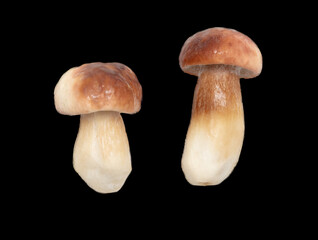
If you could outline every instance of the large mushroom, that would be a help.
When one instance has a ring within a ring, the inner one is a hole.
[[[104,193],[109,193],[118,191],[123,185],[131,171],[131,159],[128,139],[126,133],[124,124],[120,113],[125,113],[132,114],[137,112],[141,109],[142,89],[136,76],[131,69],[120,63],[104,63],[96,62],[83,65],[79,67],[71,68],[61,77],[54,90],[55,107],[60,114],[71,115],[81,115],[79,131],[77,137],[74,147],[73,156],[73,165],[75,170],[88,185],[97,192]]]
[[[186,138],[182,160],[182,169],[188,182],[193,185],[200,185],[202,186],[219,184],[228,177],[238,162],[243,142],[244,134],[244,117],[240,85],[240,78],[252,78],[258,76],[262,69],[262,55],[256,44],[247,36],[233,29],[221,28],[210,28],[195,34],[186,40],[182,48],[179,58],[180,67],[185,72],[199,77],[195,89],[193,102],[191,119]]]

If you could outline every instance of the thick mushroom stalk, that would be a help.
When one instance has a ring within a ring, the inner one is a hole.
[[[106,193],[117,192],[123,185],[131,171],[131,159],[128,139],[126,133],[124,124],[120,113],[111,111],[104,111],[81,115],[80,122],[80,126],[74,148],[73,157],[73,161],[74,169],[89,186],[96,191],[102,193]]]
[[[244,135],[244,118],[239,77],[237,75],[223,67],[217,66],[214,67],[210,66],[202,69],[199,76],[194,95],[191,120],[187,134],[182,159],[182,169],[188,182],[194,185],[200,185],[202,186],[219,184],[228,177],[236,165],[238,161],[242,146]]]

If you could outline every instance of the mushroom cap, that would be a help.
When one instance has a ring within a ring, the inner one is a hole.
[[[225,28],[218,27],[214,28],[210,28],[195,34],[187,39],[182,48],[179,58],[179,63],[182,70],[187,73],[198,76],[201,71],[212,65],[227,65],[227,69],[232,71],[240,77],[245,78],[252,78],[258,76],[262,69],[262,56],[260,51],[256,44],[247,36],[235,30]]]
[[[59,113],[67,115],[73,115],[86,114],[99,111],[114,111],[131,114],[139,111],[141,107],[142,92],[142,88],[134,72],[128,67],[120,63],[106,63],[96,62],[81,65],[81,66],[69,69],[66,73],[63,74],[56,86],[54,92],[55,107]]]

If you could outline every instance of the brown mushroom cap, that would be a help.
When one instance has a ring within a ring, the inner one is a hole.
[[[195,34],[187,39],[182,48],[179,58],[180,67],[184,72],[198,76],[203,69],[212,65],[227,65],[227,69],[236,73],[239,77],[246,78],[253,78],[260,74],[262,67],[262,55],[256,44],[247,36],[233,29],[222,28],[216,27],[218,28],[210,28]]]
[[[73,68],[67,71],[61,78],[55,88],[54,94],[56,108],[59,113],[69,115],[73,115],[86,114],[99,111],[114,111],[126,113],[135,113],[139,111],[141,106],[142,92],[142,88],[134,72],[128,67],[120,63],[106,63],[96,62],[94,63],[84,64],[78,67]]]

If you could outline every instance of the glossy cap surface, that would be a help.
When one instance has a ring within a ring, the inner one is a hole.
[[[253,78],[260,74],[262,67],[262,56],[260,51],[256,44],[247,36],[235,30],[231,29],[217,27],[215,28],[210,28],[195,34],[187,39],[182,48],[179,58],[179,63],[182,70],[187,73],[198,76],[201,71],[213,65],[225,65],[230,66],[225,69],[229,69],[240,77],[247,78]]]
[[[139,111],[141,106],[142,92],[142,88],[134,72],[128,67],[120,63],[105,63],[98,62],[94,63],[84,64],[78,67],[72,68],[65,73],[60,79],[56,86],[54,91],[55,107],[60,114],[73,115],[86,114],[99,111],[114,111],[126,113],[135,113]]]

